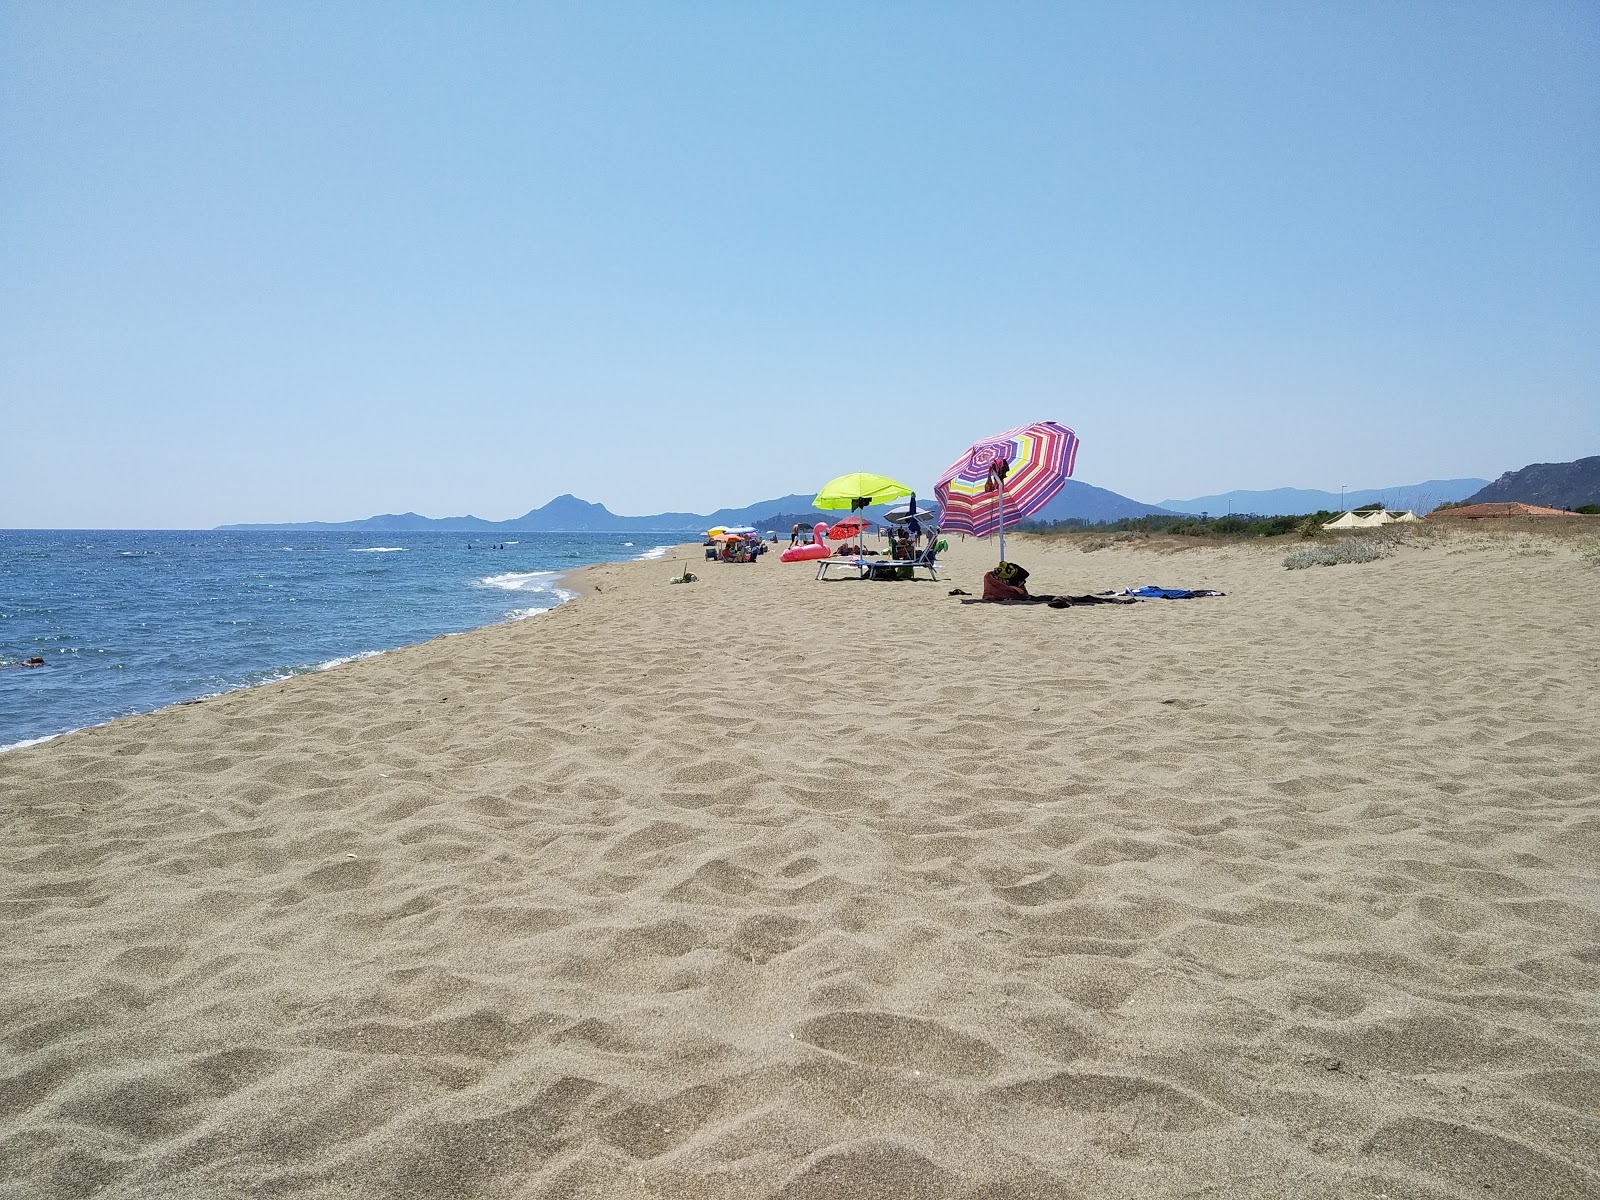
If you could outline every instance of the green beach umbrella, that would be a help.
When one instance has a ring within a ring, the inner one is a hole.
[[[838,477],[826,484],[814,499],[813,504],[817,509],[863,509],[871,505],[883,504],[914,495],[914,490],[896,481],[877,474],[858,472]]]

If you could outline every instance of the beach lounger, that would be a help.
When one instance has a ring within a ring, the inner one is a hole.
[[[917,558],[913,560],[887,561],[869,564],[864,573],[864,578],[875,578],[894,579],[899,578],[901,569],[913,571],[913,579],[917,570],[927,570],[929,579],[938,582],[938,564]]]
[[[896,579],[901,569],[910,569],[914,574],[917,569],[928,570],[930,578],[937,582],[938,578],[935,546],[930,546],[914,558],[906,560],[886,560],[867,564],[865,575],[869,578],[877,577],[880,573]]]
[[[818,560],[818,568],[816,577],[819,581],[827,578],[829,569],[834,567],[851,569],[856,572],[856,578],[864,578],[871,563],[862,557],[847,557],[845,558],[831,558]]]
[[[894,577],[900,569],[927,570],[934,581],[938,580],[936,556],[936,548],[931,546],[915,558],[906,560],[872,559],[861,557],[831,558],[819,561],[816,579],[825,580],[831,567],[855,569],[856,578],[873,578],[882,575]]]

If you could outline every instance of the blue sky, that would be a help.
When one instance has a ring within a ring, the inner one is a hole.
[[[1382,486],[1600,454],[1600,9],[1590,4],[629,4],[0,3],[0,404],[8,456],[0,478],[0,526],[202,526],[233,521],[355,518],[389,510],[507,518],[568,490],[622,512],[703,510],[811,488],[845,470],[879,470],[922,488],[973,439],[1031,419],[1060,419],[1081,434],[1078,478],[1149,501],[1239,488]]]

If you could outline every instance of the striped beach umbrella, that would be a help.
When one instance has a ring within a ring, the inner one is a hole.
[[[941,530],[983,536],[999,531],[1001,556],[1004,561],[1004,529],[1037,513],[1058,493],[1073,470],[1079,439],[1070,428],[1048,421],[1022,426],[975,443],[939,478],[934,491],[942,509]]]

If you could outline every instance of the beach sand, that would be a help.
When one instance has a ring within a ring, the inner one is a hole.
[[[0,1197],[973,1197],[1592,1197],[1600,1194],[1600,757],[1594,706],[1600,670],[1600,566],[1583,544],[1509,529],[1420,534],[1382,561],[1285,572],[1285,544],[1164,550],[1147,542],[1013,539],[1036,591],[1079,592],[1147,583],[1224,589],[1226,598],[1067,610],[961,604],[948,589],[977,591],[992,545],[956,543],[948,582],[818,584],[809,565],[690,563],[700,582],[669,587],[674,560],[588,568],[581,599],[548,614],[108,725],[0,757]]]

